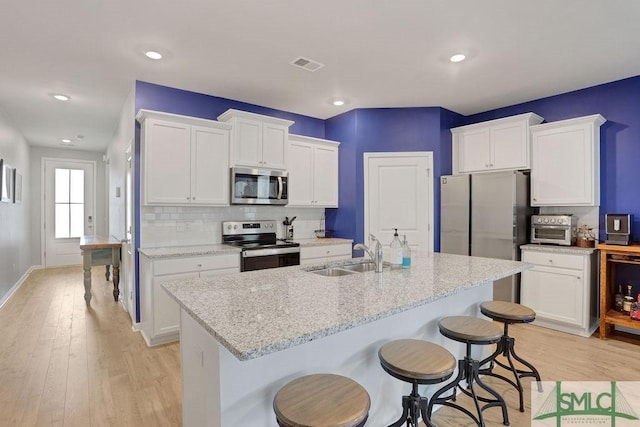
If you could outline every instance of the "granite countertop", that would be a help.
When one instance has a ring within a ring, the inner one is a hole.
[[[323,246],[343,244],[353,244],[353,239],[337,238],[312,238],[310,239],[294,239],[294,242],[299,243],[302,247],[319,246]]]
[[[145,248],[139,248],[139,252],[151,259],[172,258],[176,257],[193,256],[218,255],[232,253],[239,253],[241,249],[237,247],[221,244],[212,244],[208,245],[172,246],[165,247]],[[354,240],[339,238],[313,238],[309,239],[294,239],[294,242],[299,243],[301,247],[320,246],[343,244],[351,244]]]
[[[144,255],[151,259],[173,258],[177,257],[190,256],[220,255],[234,253],[240,253],[240,248],[228,245],[220,244],[214,244],[210,245],[178,246],[151,248],[139,248],[139,253]]]
[[[536,251],[540,252],[555,253],[573,254],[586,255],[594,253],[598,248],[586,248],[574,246],[547,245],[537,244],[526,244],[519,247],[522,249]]]
[[[391,269],[386,266],[383,273],[368,272],[336,277],[325,277],[309,271],[314,266],[297,266],[247,272],[208,278],[193,278],[167,282],[162,285],[172,298],[218,341],[240,360],[250,360],[346,330],[429,303],[460,292],[466,289],[531,268],[532,264],[502,260],[414,251],[411,269]],[[336,261],[333,265],[366,261],[361,258],[347,261]]]

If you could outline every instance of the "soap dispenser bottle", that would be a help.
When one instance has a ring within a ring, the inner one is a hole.
[[[403,236],[402,249],[402,267],[405,268],[409,268],[411,265],[411,250],[408,244],[406,237],[406,235]]]
[[[397,227],[394,231],[394,236],[392,241],[390,245],[391,251],[390,263],[395,266],[402,266],[402,242],[401,244],[397,231]]]

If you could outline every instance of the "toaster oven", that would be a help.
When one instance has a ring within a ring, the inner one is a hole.
[[[532,215],[531,220],[531,243],[536,243],[553,244],[566,246],[570,246],[574,244],[577,218],[572,215],[566,214],[543,214],[539,215]]]

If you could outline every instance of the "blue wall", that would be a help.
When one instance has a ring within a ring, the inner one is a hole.
[[[608,120],[601,126],[601,172],[600,239],[604,239],[604,213],[634,213],[633,236],[635,241],[640,241],[640,174],[637,170],[640,166],[640,76],[634,77],[585,89],[490,111],[466,117],[464,124],[468,124],[529,112],[537,113],[549,122],[595,114],[600,114]]]
[[[351,238],[359,242],[364,242],[363,153],[391,151],[432,151],[434,156],[434,223],[435,250],[439,250],[440,213],[439,176],[451,174],[451,136],[449,128],[534,111],[548,122],[600,113],[607,119],[601,134],[601,213],[634,213],[634,240],[640,240],[640,190],[637,170],[640,164],[640,76],[465,117],[440,107],[385,109],[364,109],[354,110],[326,120],[322,120],[217,97],[141,82],[136,83],[136,112],[142,108],[211,119],[232,108],[291,120],[295,122],[290,131],[297,134],[340,141],[339,169],[340,177],[339,209],[327,209],[327,227],[335,230],[337,236]],[[136,158],[139,163],[139,125],[136,129]],[[140,176],[136,175],[136,189],[140,188]],[[139,210],[136,215],[136,229],[139,230]],[[604,234],[603,218],[601,218],[601,239]],[[136,236],[136,249],[139,245],[139,236]],[[141,169],[137,163],[136,174]]]
[[[439,251],[439,228],[440,218],[438,206],[440,198],[439,176],[451,173],[451,136],[449,128],[458,125],[463,117],[457,114],[438,107],[424,107],[420,108],[366,109],[354,110],[326,121],[326,137],[341,142],[339,171],[340,175],[339,202],[340,208],[327,211],[327,225],[336,231],[336,236],[354,239],[357,242],[369,242],[364,236],[364,177],[363,152],[383,152],[432,151],[434,158],[434,225],[435,249]]]

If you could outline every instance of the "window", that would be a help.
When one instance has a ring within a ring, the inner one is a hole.
[[[55,238],[76,238],[84,235],[84,170],[80,169],[62,169],[56,168],[54,178],[55,198],[54,202],[55,206],[55,228],[54,232]]]

